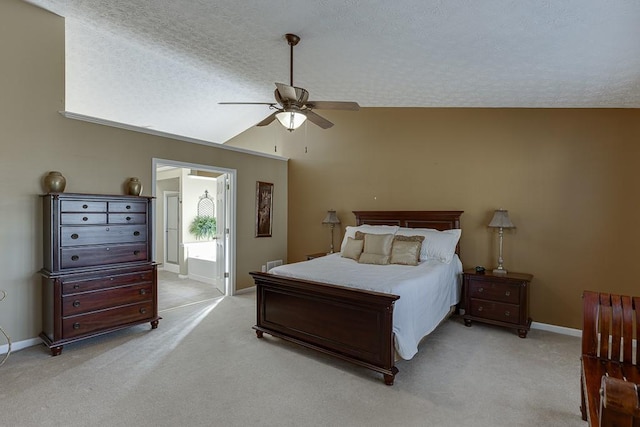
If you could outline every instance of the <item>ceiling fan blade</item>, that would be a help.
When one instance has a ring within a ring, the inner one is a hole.
[[[279,110],[278,110],[267,117],[255,125],[258,126],[266,126],[268,125],[276,119],[276,114],[281,111]]]
[[[308,96],[308,91],[302,88],[287,85],[280,83],[275,83],[277,88],[276,99],[279,103],[284,104],[288,104],[292,103],[300,106],[306,103]]]
[[[343,110],[358,111],[360,107],[358,103],[354,102],[328,101],[308,101],[306,104],[307,108],[314,109],[322,109]]]
[[[327,129],[332,127],[333,123],[324,118],[310,110],[307,110],[305,113],[307,117],[308,120],[317,125],[323,129]]]
[[[220,102],[217,104],[222,105],[264,105],[275,106],[275,104],[274,103],[262,102]]]

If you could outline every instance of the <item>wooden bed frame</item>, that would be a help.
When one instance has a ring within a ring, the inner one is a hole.
[[[279,276],[258,272],[251,272],[257,288],[257,323],[253,328],[260,339],[264,333],[313,349],[382,373],[386,384],[391,386],[398,370],[394,365],[393,315],[394,303],[400,296]],[[460,228],[460,217],[463,211],[354,211],[357,225],[395,225],[412,228],[431,228],[441,230]]]

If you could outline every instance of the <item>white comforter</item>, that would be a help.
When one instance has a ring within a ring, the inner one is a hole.
[[[457,254],[449,265],[433,260],[423,261],[417,266],[360,264],[348,258],[343,258],[337,253],[304,262],[284,265],[271,269],[270,273],[278,275],[303,279],[398,295],[400,298],[396,301],[393,316],[393,331],[395,335],[395,345],[399,356],[406,360],[410,359],[417,353],[420,340],[435,329],[438,324],[447,316],[451,307],[459,302],[460,298],[462,265]]]

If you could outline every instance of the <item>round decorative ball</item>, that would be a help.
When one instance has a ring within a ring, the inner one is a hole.
[[[142,188],[142,184],[137,177],[131,177],[127,183],[127,193],[130,195],[136,196],[140,196],[142,192],[143,186]]]
[[[61,193],[64,191],[66,184],[66,179],[60,172],[56,171],[52,171],[47,174],[44,179],[44,184],[45,190],[49,193]]]

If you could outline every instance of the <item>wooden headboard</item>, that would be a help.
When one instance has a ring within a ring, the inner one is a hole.
[[[401,227],[414,228],[430,228],[439,230],[460,229],[460,217],[464,211],[353,211],[356,218],[356,225],[361,225],[365,224],[374,225],[396,225]]]
[[[428,228],[440,230],[460,229],[460,217],[464,211],[353,211],[356,218],[356,225],[361,225],[365,224],[372,225],[395,225],[408,228]],[[456,254],[460,255],[460,246],[458,242],[455,249]]]

